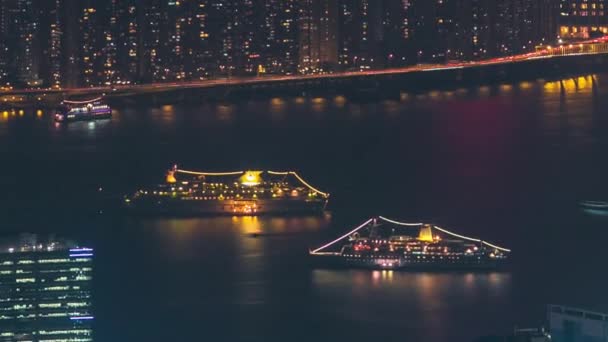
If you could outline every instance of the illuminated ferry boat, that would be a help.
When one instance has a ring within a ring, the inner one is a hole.
[[[56,122],[64,122],[84,120],[94,120],[110,118],[112,114],[112,110],[108,105],[103,103],[101,97],[84,101],[72,101],[64,100],[56,110],[54,118]]]
[[[126,207],[137,213],[148,214],[175,215],[212,215],[216,214],[237,215],[290,214],[321,213],[325,208],[330,194],[321,191],[312,186],[295,172],[291,171],[278,172],[274,171],[242,171],[218,173],[189,171],[178,169],[176,165],[172,170],[168,171],[165,182],[148,189],[140,189],[132,195],[125,198]]]
[[[494,245],[485,241],[456,234],[437,226],[423,223],[406,223],[395,221],[381,216],[370,219],[351,231],[335,240],[309,252],[313,259],[325,266],[358,267],[362,268],[383,269],[489,269],[496,268],[504,264],[511,250]]]
[[[581,208],[585,213],[592,215],[603,216],[608,216],[608,202],[602,201],[583,201],[579,203]]]

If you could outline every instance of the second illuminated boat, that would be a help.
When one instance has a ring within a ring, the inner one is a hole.
[[[216,214],[235,215],[290,214],[321,213],[325,208],[330,195],[313,187],[295,172],[291,171],[278,172],[274,171],[241,171],[218,173],[189,171],[180,169],[176,166],[167,173],[165,182],[150,188],[140,189],[132,195],[125,198],[126,207],[137,213],[176,215],[212,215]]]
[[[309,252],[312,258],[321,265],[326,266],[357,267],[379,269],[406,269],[410,268],[435,269],[492,269],[503,265],[508,257],[510,250],[492,244],[485,241],[456,234],[435,225],[419,223],[405,223],[392,220],[380,216],[369,220],[341,237]]]

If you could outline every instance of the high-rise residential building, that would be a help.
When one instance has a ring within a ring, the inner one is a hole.
[[[236,69],[236,60],[235,55],[238,48],[236,40],[236,33],[239,24],[238,19],[235,15],[235,8],[238,4],[228,1],[216,0],[212,0],[210,6],[210,13],[207,21],[210,33],[213,43],[213,48],[216,52],[215,57],[217,64],[217,68],[213,73],[217,75],[229,76],[233,75]]]
[[[354,33],[355,27],[357,23],[355,20],[355,12],[357,9],[356,2],[350,1],[340,0],[338,4],[338,33],[339,37],[338,52],[338,63],[340,68],[348,70],[354,67],[355,45],[358,38]]]
[[[109,0],[104,4],[106,5],[99,8],[101,22],[100,20],[99,26],[103,33],[101,41],[101,51],[99,55],[102,61],[102,83],[105,85],[110,85],[120,83],[122,82],[123,76],[118,64],[118,45],[117,36],[120,32],[119,20],[121,7],[118,0]]]
[[[262,58],[262,67],[259,71],[260,73],[281,74],[292,74],[297,71],[298,55],[297,0],[264,0],[264,6],[262,44],[261,50]]]
[[[9,56],[9,17],[8,10],[9,12],[8,0],[0,0],[0,37],[4,37],[0,41],[0,87],[5,86],[9,81],[9,69],[8,71],[9,63],[8,64]]]
[[[213,48],[213,41],[215,38],[215,32],[212,33],[209,26],[209,19],[211,8],[209,0],[200,0],[195,6],[192,17],[193,23],[193,30],[188,40],[190,60],[192,65],[188,68],[191,74],[188,78],[202,80],[212,77],[217,67],[215,56],[216,54]]]
[[[549,44],[553,42],[557,39],[558,17],[558,11],[559,3],[553,0],[539,0],[535,1],[532,1],[533,13],[532,25],[533,29],[533,43],[538,44]]]
[[[96,86],[101,82],[100,67],[102,60],[101,40],[102,36],[99,27],[99,9],[95,6],[93,1],[89,0],[84,3],[79,17],[80,37],[79,41],[81,48],[80,59],[81,57],[82,79],[81,84],[84,86]]]
[[[299,58],[298,69],[300,73],[315,73],[319,72],[330,71],[336,68],[338,64],[338,25],[337,21],[338,5],[337,0],[304,0],[299,3],[298,27],[299,29]]]
[[[162,33],[166,20],[166,15],[164,11],[164,0],[144,0],[142,10],[144,12],[142,26],[140,30],[143,37],[143,43],[141,67],[143,79],[148,82],[153,82],[162,81],[164,76],[164,58],[163,37]]]
[[[186,49],[184,45],[185,41],[185,37],[188,30],[188,24],[187,20],[188,14],[192,0],[184,0],[180,1],[168,1],[167,12],[165,49],[166,55],[164,70],[165,79],[174,80],[181,80],[185,79],[185,73],[184,66]]]
[[[262,64],[261,50],[263,39],[262,40],[261,30],[263,26],[263,18],[264,12],[257,6],[259,1],[249,0],[241,0],[239,4],[235,9],[234,16],[234,21],[238,26],[236,32],[236,37],[235,41],[237,45],[236,56],[236,64],[239,75],[253,75],[257,73],[259,68]]]
[[[37,39],[39,43],[39,63],[40,77],[43,84],[48,87],[58,88],[61,87],[63,77],[62,73],[63,51],[62,47],[63,39],[63,31],[64,27],[63,22],[64,18],[62,11],[64,7],[63,0],[51,0],[38,3],[40,14],[40,26],[37,33]]]
[[[0,249],[0,341],[92,341],[92,295],[93,249],[78,247],[72,243],[51,241],[40,244],[33,235]]]
[[[14,30],[14,45],[12,46],[13,52],[13,61],[15,66],[16,78],[20,84],[30,86],[35,86],[40,84],[39,73],[39,48],[38,33],[40,26],[40,18],[37,3],[33,0],[17,0],[10,14],[12,18],[9,29]]]
[[[561,38],[587,38],[595,36],[608,34],[608,0],[560,0],[559,5],[559,29],[558,33]]]
[[[385,58],[382,43],[384,39],[385,35],[383,22],[386,22],[386,20],[383,1],[359,0],[353,1],[341,0],[338,6],[339,34],[339,54],[338,59],[343,69],[356,69],[363,70],[381,66]]]
[[[138,12],[142,10],[142,7],[138,5],[136,0],[121,0],[116,3],[114,7],[115,12],[113,16],[117,22],[114,26],[115,31],[113,34],[117,46],[116,51],[117,56],[116,58],[117,68],[121,76],[121,83],[128,84],[136,82],[139,78],[139,59],[141,51],[139,47],[140,41],[140,30],[139,26],[140,17]]]
[[[466,26],[466,30],[468,33],[469,59],[481,59],[489,57],[494,53],[493,48],[493,39],[492,35],[493,29],[493,13],[494,7],[492,1],[488,0],[468,0],[466,3],[468,8],[470,8],[471,17],[464,19],[467,21]]]
[[[62,77],[62,87],[76,87],[81,85],[82,77],[82,45],[80,38],[82,33],[80,27],[80,17],[83,13],[82,0],[62,0],[63,9],[61,10],[62,36]]]
[[[381,65],[386,67],[403,66],[411,63],[413,59],[412,57],[413,47],[410,39],[410,16],[411,0],[382,0],[382,41],[379,45],[380,49],[376,57]]]

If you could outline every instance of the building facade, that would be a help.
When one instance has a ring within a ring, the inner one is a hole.
[[[604,342],[608,341],[608,314],[557,305],[548,305],[548,315],[551,337],[551,341],[558,342]]]
[[[60,242],[38,243],[33,237],[3,249],[0,253],[0,341],[92,341],[92,299],[91,288],[93,265],[93,250]]]
[[[326,72],[336,70],[338,63],[338,28],[337,21],[338,5],[337,0],[304,0],[299,3],[298,27],[299,37],[299,56],[298,71],[303,74]]]
[[[588,38],[608,33],[608,16],[606,12],[608,4],[608,0],[560,0],[559,7],[559,36],[563,38],[576,38],[581,39]]]

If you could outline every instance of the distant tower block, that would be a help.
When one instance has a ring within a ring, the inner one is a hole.
[[[419,241],[429,242],[433,242],[433,237],[432,230],[430,225],[425,225],[421,227],[420,230],[418,238]]]

